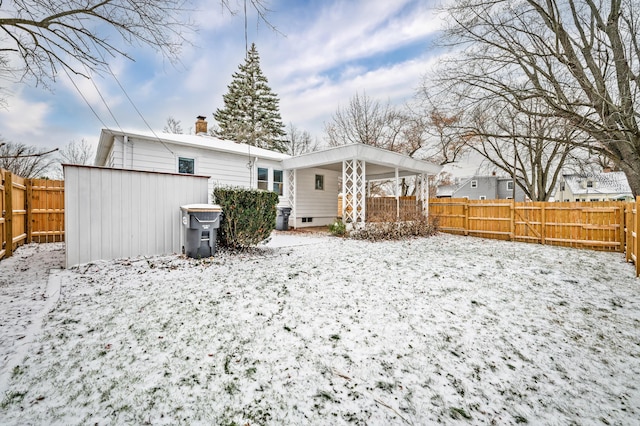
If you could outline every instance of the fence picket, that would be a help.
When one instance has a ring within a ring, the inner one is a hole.
[[[64,240],[64,182],[42,179],[27,179],[23,178],[3,169],[0,169],[0,210],[2,214],[0,218],[0,259],[11,256],[16,248],[24,243],[35,242],[51,242]]]

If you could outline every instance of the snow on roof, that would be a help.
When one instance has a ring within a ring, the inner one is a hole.
[[[398,168],[401,176],[418,173],[437,174],[442,170],[442,166],[422,160],[416,159],[409,156],[377,147],[360,143],[342,145],[308,153],[286,159],[283,163],[285,169],[295,169],[315,167],[324,167],[333,165],[340,169],[342,168],[342,161],[346,159],[358,159],[367,162],[367,178],[371,180],[394,178],[393,169]],[[382,166],[377,168],[372,165]]]
[[[436,196],[441,197],[452,197],[455,192],[459,187],[458,185],[452,184],[450,185],[444,185],[438,186],[436,192]]]
[[[602,173],[592,173],[587,175],[571,174],[567,174],[563,175],[564,180],[573,194],[626,194],[633,195],[624,172],[604,172]],[[592,186],[588,188],[587,183],[592,181]]]
[[[148,131],[123,131],[104,128],[101,132],[95,163],[97,165],[103,165],[106,160],[115,136],[126,136],[139,139],[158,141],[164,143],[179,145],[243,155],[249,155],[263,159],[276,160],[282,160],[290,157],[289,155],[228,140],[219,139],[219,138],[207,135],[193,135],[162,133],[155,133]]]

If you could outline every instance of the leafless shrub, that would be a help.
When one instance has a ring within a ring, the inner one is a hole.
[[[436,217],[426,217],[421,214],[416,214],[414,217],[401,221],[396,220],[395,216],[378,222],[369,222],[361,229],[355,230],[349,233],[350,238],[361,240],[376,241],[381,241],[400,240],[415,237],[428,237],[436,234],[438,230],[438,221]]]

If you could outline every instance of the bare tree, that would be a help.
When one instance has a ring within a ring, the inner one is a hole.
[[[16,81],[32,80],[45,86],[56,79],[58,72],[62,70],[68,73],[88,77],[91,70],[98,73],[108,71],[110,58],[118,57],[132,59],[126,48],[131,45],[143,45],[151,47],[173,63],[178,61],[181,48],[188,40],[188,35],[195,29],[187,15],[191,12],[189,0],[12,0],[2,2],[2,15],[0,19],[0,74],[11,74]],[[269,11],[262,0],[250,0],[251,6],[257,11],[259,19],[266,22],[266,15]],[[232,13],[236,13],[230,0],[220,0],[220,4]]]
[[[80,142],[72,141],[59,150],[57,160],[57,164],[52,174],[57,179],[64,179],[63,168],[61,164],[91,165],[95,156],[95,151],[89,142],[83,139]]]
[[[465,129],[467,133],[465,143],[470,148],[484,157],[489,165],[502,174],[513,177],[515,182],[532,201],[548,201],[564,168],[573,165],[578,166],[586,160],[586,155],[579,156],[579,151],[585,151],[576,147],[574,143],[583,142],[587,136],[563,119],[545,113],[544,106],[535,100],[531,100],[539,106],[529,106],[530,111],[536,110],[538,115],[526,114],[514,110],[507,105],[496,103],[491,105],[483,104],[477,107],[470,119],[473,124]]]
[[[456,104],[452,102],[451,98],[443,98],[438,102],[434,101],[426,90],[422,90],[417,94],[422,100],[421,105],[413,108],[409,107],[414,125],[409,127],[417,134],[413,137],[419,141],[420,155],[425,159],[443,165],[454,163],[460,160],[468,150],[465,140],[465,134],[459,130],[463,113]]]
[[[36,178],[44,176],[52,164],[56,161],[50,154],[58,150],[57,149],[45,151],[39,150],[32,146],[28,146],[20,143],[6,142],[0,143],[0,167],[24,178]]]
[[[299,130],[293,123],[289,123],[287,130],[286,141],[285,140],[286,153],[293,156],[315,151],[319,150],[319,141],[313,141],[311,136],[308,131]]]
[[[183,130],[181,126],[181,121],[176,119],[171,116],[169,116],[166,121],[166,124],[163,129],[163,132],[167,133],[178,134],[182,134]]]
[[[528,100],[535,98],[546,104],[550,112],[591,137],[575,142],[607,157],[626,174],[633,193],[640,196],[640,133],[638,123],[640,116],[640,92],[638,84],[640,80],[640,2],[636,0],[577,0],[554,1],[530,0],[457,0],[449,9],[451,26],[446,32],[446,43],[459,49],[438,73],[442,76],[439,82],[444,91],[466,97],[469,106],[488,97],[499,96],[515,110],[535,115],[535,111],[528,111]]]
[[[349,102],[348,106],[337,110],[329,123],[325,123],[325,131],[330,146],[336,146],[353,143],[361,143],[393,150],[397,138],[400,132],[397,125],[391,125],[397,118],[396,111],[388,104],[382,104],[363,94],[356,93]]]
[[[90,143],[83,139],[80,142],[72,141],[59,150],[59,159],[61,164],[70,164],[87,165],[91,164],[94,158],[95,154],[94,150]]]
[[[164,0],[154,1],[132,0],[107,0],[97,1],[75,0],[14,0],[3,6],[4,15],[0,20],[0,31],[2,43],[1,54],[19,65],[13,70],[21,79],[32,79],[41,84],[47,85],[49,81],[54,81],[58,72],[63,69],[70,73],[87,77],[89,71],[106,71],[110,57],[120,56],[131,59],[124,46],[128,44],[137,43],[149,46],[160,52],[171,61],[176,61],[191,25],[185,18],[186,0]],[[113,38],[114,32],[120,37]]]

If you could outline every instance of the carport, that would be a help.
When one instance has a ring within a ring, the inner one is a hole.
[[[308,195],[309,189],[301,186],[301,175],[310,170],[327,170],[333,181],[323,182],[323,192],[325,186],[329,189],[334,187],[337,206],[338,191],[342,193],[342,203],[343,221],[348,225],[355,227],[363,225],[366,219],[367,182],[386,180],[395,181],[396,210],[398,218],[400,214],[399,196],[400,192],[400,180],[405,177],[417,177],[417,199],[422,202],[423,214],[428,216],[428,176],[441,172],[442,166],[409,157],[409,156],[364,144],[349,144],[306,154],[282,160],[283,168],[287,171],[288,201],[292,209],[291,216],[295,228],[299,224],[299,212],[303,210],[310,211],[309,205],[313,205],[317,199]],[[315,179],[315,189],[318,190],[319,180],[317,173]],[[329,196],[333,196],[333,190],[329,190]],[[337,184],[341,179],[341,185]]]

